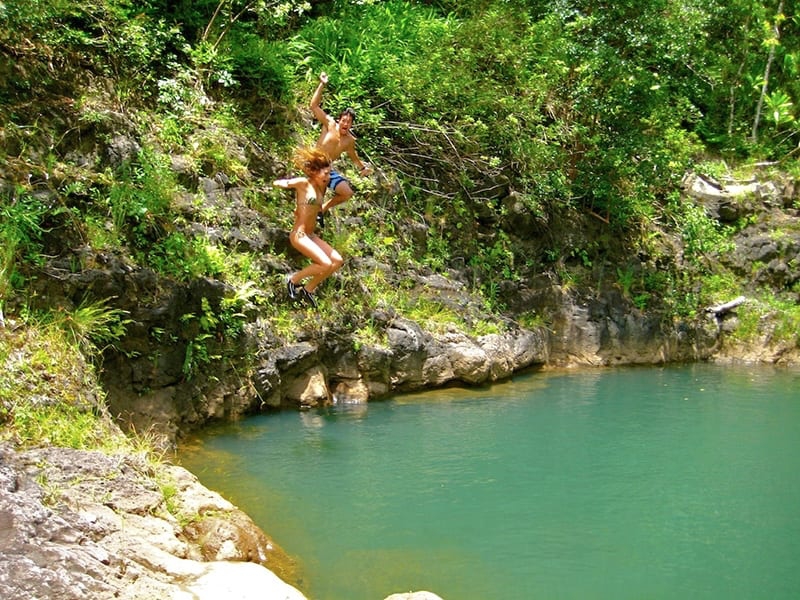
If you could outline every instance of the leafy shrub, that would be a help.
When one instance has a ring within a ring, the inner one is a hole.
[[[257,97],[263,97],[277,101],[288,101],[291,88],[291,64],[286,52],[284,44],[268,41],[256,35],[248,33],[240,33],[233,36],[230,43],[231,64],[235,80],[243,87],[254,92]]]
[[[159,273],[181,280],[189,280],[197,277],[210,276],[219,276],[226,272],[227,260],[225,251],[203,237],[189,238],[181,232],[172,232],[157,241],[145,250],[140,251],[138,258],[141,262],[150,266]]]
[[[41,200],[21,190],[11,193],[0,193],[0,310],[4,300],[7,300],[12,290],[21,288],[25,277],[19,267],[21,263],[27,262],[38,264],[41,260],[42,220],[48,209]]]

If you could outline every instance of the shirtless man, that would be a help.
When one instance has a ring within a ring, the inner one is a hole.
[[[334,161],[338,159],[342,153],[347,153],[354,165],[358,168],[361,175],[366,176],[372,173],[371,167],[359,158],[355,149],[355,138],[350,131],[355,117],[355,111],[351,108],[345,109],[339,117],[338,122],[321,108],[323,88],[328,84],[328,76],[324,71],[320,75],[320,82],[310,102],[310,107],[315,117],[322,125],[322,131],[315,147],[326,153]],[[320,217],[329,209],[349,199],[354,193],[349,181],[335,170],[331,170],[329,188],[334,191],[334,196],[322,204]]]
[[[311,259],[312,263],[296,273],[287,277],[287,286],[289,295],[292,300],[301,298],[316,308],[314,293],[315,288],[343,265],[343,259],[339,253],[315,233],[317,217],[321,210],[322,202],[330,177],[330,157],[319,149],[305,149],[298,151],[295,160],[306,176],[275,180],[273,186],[283,189],[294,189],[296,200],[294,225],[289,237],[291,245],[305,256]],[[304,280],[309,278],[309,282],[303,285]]]

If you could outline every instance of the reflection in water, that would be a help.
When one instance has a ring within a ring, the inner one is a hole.
[[[322,413],[314,411],[305,410],[299,413],[303,426],[308,430],[319,430],[324,426],[325,422]]]

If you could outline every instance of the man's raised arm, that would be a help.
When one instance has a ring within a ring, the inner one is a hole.
[[[358,169],[359,173],[362,177],[370,175],[373,171],[372,167],[368,164],[363,162],[357,154],[356,150],[354,145],[347,150],[347,153],[353,163]]]
[[[326,125],[329,117],[321,107],[322,93],[324,88],[328,82],[328,75],[323,71],[320,75],[320,82],[313,95],[310,102],[310,107],[316,119]]]

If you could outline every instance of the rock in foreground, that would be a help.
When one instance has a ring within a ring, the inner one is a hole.
[[[292,563],[247,516],[217,494],[200,485],[195,477],[180,467],[166,466],[156,474],[143,458],[57,448],[40,449],[16,452],[8,444],[0,447],[0,596],[5,600],[55,599],[64,600],[105,600],[109,598],[132,600],[172,599],[177,600],[242,600],[261,598],[280,600],[305,600],[305,596],[274,573],[293,577]]]

